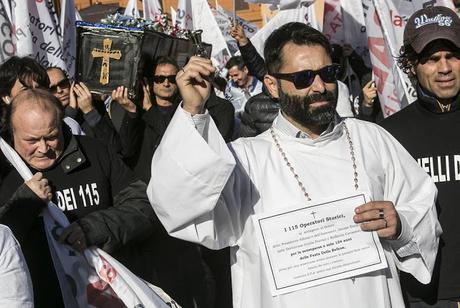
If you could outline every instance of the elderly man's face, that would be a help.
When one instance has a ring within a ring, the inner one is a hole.
[[[62,153],[63,147],[63,138],[60,126],[56,118],[56,112],[54,110],[45,110],[34,102],[27,102],[18,105],[12,117],[14,148],[23,159],[28,164],[33,168],[40,171],[52,167]]]
[[[64,107],[68,105],[70,100],[70,84],[68,79],[65,75],[60,69],[53,68],[46,71],[50,80],[50,90],[53,95],[60,100]]]
[[[421,86],[435,95],[441,103],[447,104],[452,102],[453,98],[460,92],[460,50],[445,40],[436,40],[428,45],[421,53],[421,59],[415,68],[415,74]]]
[[[175,77],[177,74],[177,70],[175,66],[170,64],[161,64],[156,67],[154,74],[153,91],[156,96],[163,99],[168,100],[172,98],[177,93],[178,89],[175,81]],[[170,76],[168,77],[174,76],[174,81],[169,78],[164,78]],[[156,79],[162,79],[160,80],[155,80]]]

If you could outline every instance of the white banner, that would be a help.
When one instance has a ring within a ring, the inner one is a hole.
[[[162,11],[161,6],[158,0],[144,0],[142,1],[143,5],[143,15],[144,19],[147,19],[154,20],[156,15],[160,15]]]
[[[215,19],[227,43],[229,49],[232,55],[235,55],[239,50],[236,40],[230,35],[231,28],[232,26],[233,14],[227,11],[218,5],[216,9],[212,9]],[[243,28],[247,37],[250,38],[259,30],[256,25],[245,20],[237,16],[236,15],[236,20]]]
[[[316,19],[314,7],[315,3],[314,1],[303,3],[303,5],[300,8],[287,10],[282,10],[276,15],[262,28],[251,38],[251,41],[259,53],[259,54],[263,56],[263,52],[265,41],[274,30],[287,23],[296,21],[297,22],[302,22],[308,24],[314,28],[319,29],[319,25]]]
[[[66,54],[62,47],[61,37],[62,33],[57,21],[58,20],[54,4],[52,0],[44,0],[40,1],[32,0],[10,0],[11,6],[12,18],[11,22],[15,31],[13,35],[13,40],[16,46],[17,56],[30,56],[36,60],[44,67],[55,66],[66,67],[65,63],[68,59]]]
[[[324,5],[324,13],[323,30],[323,34],[328,38],[330,42],[342,45],[345,41],[343,27],[344,29],[342,12],[341,5],[341,0],[325,0]]]
[[[140,17],[140,14],[137,5],[137,0],[129,0],[126,6],[126,8],[124,14],[124,15],[133,17],[138,18]]]
[[[225,65],[231,56],[231,54],[227,46],[225,39],[222,34],[218,26],[210,7],[207,1],[203,0],[195,0],[192,2],[193,24],[193,29],[196,30],[200,29],[203,30],[202,37],[203,42],[207,43],[212,44],[212,53],[211,57],[214,58],[216,64],[218,64],[218,69],[221,70]]]
[[[388,48],[385,42],[381,27],[380,21],[374,7],[372,0],[362,0],[366,25],[368,36],[368,44],[374,77],[377,87],[378,94],[384,117],[386,117],[400,110],[401,108],[401,104],[397,94],[394,77],[392,73],[392,69],[395,65],[394,60],[390,58]]]
[[[4,5],[2,0],[0,2],[0,64],[4,62],[15,54],[15,48],[14,43],[12,37],[12,29],[9,18],[8,9]]]
[[[367,41],[367,37],[366,24],[365,24],[363,8],[361,0],[341,0],[342,13],[343,23],[344,41],[352,46],[356,53],[363,59],[367,66],[371,66],[369,55],[369,51]]]
[[[67,71],[69,77],[73,79],[75,73],[76,51],[76,29],[75,25],[76,17],[76,13],[74,0],[61,0],[61,15],[60,24],[62,36],[62,45],[66,61],[66,66],[62,68]]]
[[[187,29],[190,30],[194,29],[194,21],[193,19],[194,13],[192,10],[192,1],[190,0],[179,0],[178,3],[178,7],[176,13],[175,24],[179,27],[183,29]],[[196,26],[195,29],[197,29]]]

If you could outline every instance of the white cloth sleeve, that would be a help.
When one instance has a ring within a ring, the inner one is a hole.
[[[32,284],[24,257],[17,241],[14,237],[10,229],[4,225],[0,225],[0,307],[34,307]]]
[[[236,244],[242,229],[241,225],[244,219],[240,214],[240,204],[247,204],[254,194],[248,179],[240,164],[236,162],[234,156],[221,136],[213,120],[206,114],[192,116],[181,108],[178,108],[169,125],[161,142],[154,155],[151,166],[152,174],[147,190],[148,197],[157,215],[170,235],[189,241],[200,243],[212,249],[218,249]],[[198,131],[204,127],[202,134]]]

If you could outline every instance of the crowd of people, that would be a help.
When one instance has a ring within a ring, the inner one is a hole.
[[[223,84],[217,80],[212,61],[195,55],[181,68],[173,57],[157,57],[140,81],[141,92],[137,99],[130,98],[126,86],[120,85],[107,97],[94,94],[85,83],[71,80],[61,67],[42,67],[31,57],[13,57],[0,65],[1,136],[19,155],[34,175],[25,182],[4,154],[0,154],[0,307],[70,307],[65,301],[47,236],[42,212],[50,199],[62,210],[71,223],[57,234],[58,241],[80,253],[93,246],[103,249],[144,280],[161,288],[183,308],[230,307],[394,307],[460,307],[460,276],[457,271],[460,242],[457,236],[456,205],[458,193],[460,145],[455,144],[455,129],[460,110],[460,18],[446,7],[428,7],[415,12],[407,21],[398,65],[409,77],[417,91],[417,101],[384,120],[371,70],[349,45],[334,45],[320,32],[303,23],[289,22],[275,30],[266,40],[263,58],[256,50],[240,25],[233,25],[231,35],[236,39],[241,55],[233,57],[226,63],[227,79]],[[274,293],[258,235],[256,217],[274,212],[284,216],[295,207],[308,207],[339,196],[346,199],[359,193],[365,195],[367,201],[354,207],[353,220],[363,232],[375,232],[381,245],[386,266],[366,272],[283,293]]]

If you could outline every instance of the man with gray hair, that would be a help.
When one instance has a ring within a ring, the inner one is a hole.
[[[24,183],[17,171],[6,163],[2,167],[0,179],[0,222],[10,227],[20,243],[30,270],[34,291],[35,307],[63,307],[64,303],[45,234],[42,211],[50,198],[64,212],[71,224],[62,231],[59,241],[81,252],[87,247],[95,245],[110,253],[131,268],[136,247],[136,242],[141,241],[151,235],[158,226],[157,219],[148,202],[145,192],[146,187],[144,183],[137,180],[116,154],[96,140],[85,136],[73,136],[69,129],[64,129],[62,119],[63,115],[62,106],[58,99],[45,90],[27,89],[20,92],[13,100],[9,106],[7,117],[7,130],[3,132],[4,137],[13,147],[33,173],[33,177]],[[6,162],[4,156],[0,155],[0,161]]]

